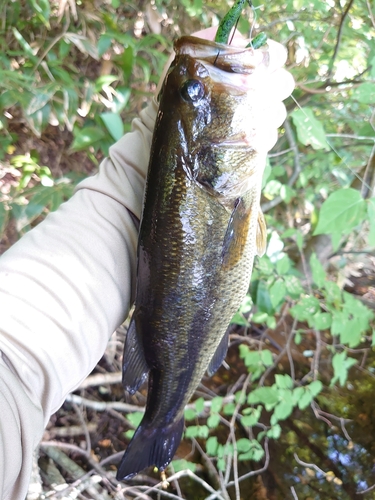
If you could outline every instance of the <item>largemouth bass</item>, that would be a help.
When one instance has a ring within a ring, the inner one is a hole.
[[[265,223],[259,207],[262,176],[265,163],[265,153],[259,153],[251,147],[252,126],[249,120],[252,108],[252,99],[246,83],[246,75],[253,73],[252,49],[238,49],[193,37],[181,37],[175,44],[176,56],[168,72],[160,94],[160,104],[154,132],[138,246],[137,285],[135,307],[125,344],[123,363],[123,386],[133,394],[148,377],[148,394],[145,414],[125,452],[118,470],[117,479],[130,478],[148,466],[155,465],[161,472],[170,463],[180,442],[184,425],[183,412],[205,372],[214,373],[222,363],[228,349],[228,325],[247,293],[255,254],[263,255],[266,243]]]

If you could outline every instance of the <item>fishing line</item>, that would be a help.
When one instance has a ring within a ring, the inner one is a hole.
[[[253,13],[253,17],[252,22],[250,28],[249,36],[250,40],[250,44],[253,37],[252,35],[254,30],[255,24],[257,20],[257,16],[256,9],[252,3],[251,5],[251,9]]]
[[[251,9],[253,13],[253,17],[252,22],[250,27],[249,38],[250,40],[250,44],[252,47],[253,33],[258,17],[257,16],[257,10],[263,6],[261,5],[256,7],[250,2],[249,2]]]
[[[363,186],[365,186],[371,193],[372,189],[364,179],[356,172],[351,168],[346,160],[338,151],[328,139],[326,136],[325,139],[328,145],[331,149],[338,157],[343,163],[348,170],[361,182]],[[301,111],[305,117],[307,122],[311,122],[309,116],[305,113],[304,109],[300,106],[298,102],[294,97],[292,94],[291,97],[297,106]],[[313,125],[312,122],[311,125]]]

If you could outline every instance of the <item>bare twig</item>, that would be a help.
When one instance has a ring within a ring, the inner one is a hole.
[[[82,426],[86,441],[86,451],[89,455],[91,451],[91,440],[90,435],[87,424],[83,416],[82,412],[80,408],[77,404],[73,403],[72,404],[73,408],[75,411],[79,419]]]
[[[122,379],[122,373],[120,370],[119,372],[99,374],[92,375],[87,377],[80,385],[78,389],[83,389],[94,386],[114,384],[121,383]]]
[[[345,422],[343,418],[340,418],[341,429],[342,429],[344,435],[350,444],[352,441],[349,434],[348,433],[345,426]]]
[[[294,500],[298,500],[298,497],[293,486],[291,486],[291,492],[293,496]]]
[[[371,141],[375,143],[375,138],[373,137],[367,136],[363,136],[352,134],[328,133],[330,134],[326,134],[326,137],[345,138],[356,140],[367,140]]]
[[[104,402],[94,401],[80,396],[75,394],[69,394],[66,399],[67,402],[85,406],[100,412],[105,411],[114,410],[127,413],[138,412],[144,412],[144,407],[134,405],[126,403],[118,402]],[[229,395],[223,399],[223,403],[227,403],[233,401],[235,395]],[[211,401],[204,401],[204,408],[206,409],[211,407]],[[195,403],[191,403],[186,406],[186,408],[195,408]]]
[[[340,20],[335,47],[333,54],[333,55],[329,64],[328,73],[328,78],[330,78],[332,74],[333,70],[333,67],[338,53],[341,41],[344,22],[354,1],[355,0],[349,0],[343,13]]]
[[[137,412],[143,412],[145,407],[142,407],[126,403],[120,402],[102,402],[90,400],[74,394],[69,394],[65,400],[70,403],[74,403],[78,405],[82,405],[100,412],[105,411],[111,409],[128,413]]]
[[[193,472],[187,469],[176,473],[168,478],[168,481],[173,481],[181,478],[187,476],[197,482],[208,491],[212,494],[215,494],[217,499],[220,500],[225,500],[223,496],[219,493],[221,492],[216,492],[209,484],[198,476]],[[156,488],[160,488],[163,486],[163,482],[159,482],[155,487]]]
[[[293,358],[291,350],[291,343],[293,339],[295,334],[295,330],[298,320],[295,318],[292,325],[291,330],[288,336],[286,344],[286,349],[290,367],[290,374],[293,381],[295,381],[295,371]]]
[[[322,474],[324,477],[328,474],[326,472],[321,469],[315,464],[311,463],[307,463],[303,461],[298,457],[297,453],[294,453],[294,457],[297,463],[305,467],[316,470],[317,472]]]
[[[319,410],[315,402],[316,401],[312,401],[311,406],[312,409],[316,418],[323,421],[331,428],[333,424],[332,423],[332,422],[323,416]]]
[[[365,490],[359,491],[356,493],[359,495],[365,494],[375,489],[375,484],[370,487],[366,488]]]

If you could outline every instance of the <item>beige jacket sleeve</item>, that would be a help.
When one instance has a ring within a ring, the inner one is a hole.
[[[157,109],[153,101],[133,123],[133,130],[112,147],[108,158],[102,162],[98,174],[82,182],[71,199],[25,236],[0,258],[0,499],[5,500],[25,500],[31,471],[32,454],[52,413],[60,407],[68,393],[76,388],[94,367],[103,354],[110,335],[126,318],[134,294],[136,261],[137,230],[135,218],[140,219],[145,178],[147,170],[152,133]]]

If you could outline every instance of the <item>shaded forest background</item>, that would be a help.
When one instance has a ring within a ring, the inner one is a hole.
[[[268,253],[257,261],[247,299],[234,318],[227,363],[211,378],[204,378],[186,412],[185,438],[167,472],[168,485],[154,470],[145,471],[126,484],[115,481],[116,465],[141,417],[146,394],[144,388],[133,397],[125,396],[121,387],[121,355],[127,322],[114,334],[103,357],[93,373],[51,419],[38,453],[28,498],[148,499],[152,498],[221,499],[375,499],[375,394],[374,318],[375,289],[375,0],[290,0],[261,3],[257,0],[241,19],[238,28],[247,36],[261,31],[288,47],[288,67],[296,81],[296,91],[287,102],[288,118],[281,129],[279,141],[269,155],[262,200],[268,228]],[[0,246],[1,253],[72,195],[75,184],[95,170],[111,144],[130,129],[131,121],[151,98],[175,38],[218,23],[231,4],[225,0],[146,1],[6,0],[1,3],[0,32]]]

